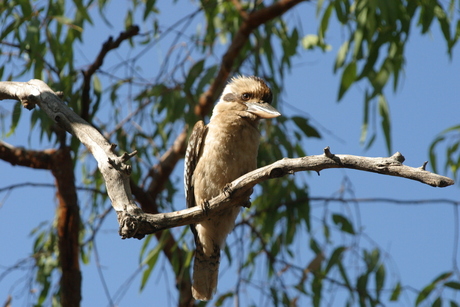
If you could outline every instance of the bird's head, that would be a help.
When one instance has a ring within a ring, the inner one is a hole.
[[[237,76],[232,78],[225,88],[217,105],[213,113],[232,110],[237,111],[245,111],[259,118],[273,118],[281,115],[271,104],[273,96],[271,91],[263,79],[253,76]]]

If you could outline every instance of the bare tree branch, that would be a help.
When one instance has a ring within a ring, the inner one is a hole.
[[[91,78],[98,68],[99,69],[102,65],[105,57],[109,51],[118,48],[123,41],[131,38],[139,33],[139,26],[133,25],[125,31],[121,32],[117,39],[115,40],[110,36],[107,41],[103,44],[101,49],[95,61],[91,64],[87,70],[83,71],[83,75],[84,79],[82,91],[82,105],[81,116],[84,120],[88,120],[89,118],[90,94],[89,96]]]
[[[36,103],[53,119],[60,125],[75,136],[85,145],[98,161],[98,166],[105,180],[108,194],[117,213],[120,226],[120,235],[124,238],[134,237],[141,238],[145,235],[166,229],[198,222],[215,214],[228,207],[240,205],[250,189],[260,182],[270,179],[277,178],[300,171],[319,171],[331,168],[347,168],[401,177],[422,182],[434,187],[445,187],[455,183],[452,179],[429,172],[425,170],[425,164],[421,167],[416,168],[403,165],[404,158],[399,152],[390,157],[382,158],[373,158],[348,155],[336,155],[331,153],[328,147],[324,149],[324,154],[293,159],[285,158],[267,166],[258,169],[244,175],[230,183],[221,194],[207,202],[204,210],[199,206],[179,211],[168,213],[147,214],[137,207],[132,198],[129,180],[130,167],[124,163],[135,153],[117,157],[114,152],[115,145],[110,145],[106,139],[95,129],[65,106],[46,84],[39,80],[32,80],[26,83],[16,82],[0,82],[0,97],[19,99],[27,104]]]
[[[202,93],[196,106],[194,111],[198,116],[203,117],[210,113],[212,107],[218,96],[224,87],[227,80],[231,72],[234,68],[234,63],[238,55],[248,40],[251,33],[261,25],[270,20],[280,16],[293,7],[304,0],[282,0],[260,10],[249,13],[245,12],[241,6],[237,7],[244,19],[235,37],[224,55],[217,75],[206,92]],[[173,145],[163,156],[158,164],[153,167],[149,174],[154,179],[160,179],[165,181],[156,183],[153,179],[149,191],[155,199],[164,186],[164,183],[167,179],[166,174],[170,174],[178,160],[183,157],[184,151],[177,148],[185,149],[187,140],[183,131],[176,139]],[[156,210],[153,203],[151,210]],[[157,178],[159,174],[162,178]]]
[[[116,145],[111,144],[100,134],[98,130],[82,119],[63,103],[57,96],[43,81],[34,79],[27,82],[0,82],[0,99],[15,99],[19,100],[28,108],[32,108],[37,104],[53,120],[59,125],[79,139],[88,149],[93,155],[98,163],[98,167],[105,179],[108,195],[116,212],[126,211],[135,215],[143,212],[136,205],[132,197],[129,182],[129,175],[131,171],[131,167],[125,163],[134,153],[118,156],[114,153]]]
[[[205,205],[205,210],[198,206],[170,213],[148,214],[137,217],[134,223],[139,222],[137,231],[143,234],[147,234],[165,229],[199,222],[216,214],[220,211],[229,207],[241,205],[241,198],[258,183],[271,179],[281,177],[301,171],[315,171],[319,173],[321,170],[333,168],[346,168],[378,173],[393,176],[401,177],[422,182],[434,187],[446,187],[454,184],[453,180],[447,177],[432,173],[420,167],[416,168],[403,165],[404,158],[399,152],[390,157],[380,157],[374,158],[349,155],[333,155],[327,146],[324,150],[324,154],[292,159],[285,158],[267,166],[255,170],[242,176],[230,183],[221,194],[212,199]]]
[[[39,169],[51,169],[51,165],[52,155],[56,154],[56,149],[49,149],[37,151],[35,150],[29,150],[22,148],[18,148],[0,140],[0,159],[10,163],[12,165],[16,165]]]

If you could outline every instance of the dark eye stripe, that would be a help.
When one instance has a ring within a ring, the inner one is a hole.
[[[227,93],[229,94],[226,94],[223,98],[224,101],[231,102],[237,101],[237,97],[233,94],[231,93]]]

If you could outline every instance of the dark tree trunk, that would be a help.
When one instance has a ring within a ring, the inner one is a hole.
[[[51,169],[56,181],[58,205],[57,216],[57,229],[58,237],[59,259],[62,272],[60,283],[60,298],[62,306],[71,307],[75,307],[80,306],[81,298],[81,283],[82,279],[79,264],[79,242],[80,216],[75,184],[75,180],[73,166],[73,162],[70,153],[70,149],[66,147],[57,151],[53,158]]]

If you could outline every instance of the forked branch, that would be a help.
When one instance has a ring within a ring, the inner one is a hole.
[[[145,235],[169,228],[195,223],[214,215],[223,209],[233,206],[241,205],[241,201],[255,185],[266,180],[280,177],[300,171],[319,171],[331,168],[347,168],[401,177],[422,182],[434,187],[445,187],[455,183],[452,179],[425,170],[425,163],[420,167],[416,168],[403,165],[404,158],[399,152],[390,157],[373,158],[349,155],[336,155],[331,153],[328,147],[324,149],[324,154],[291,159],[285,158],[267,166],[258,169],[244,175],[228,184],[222,193],[209,201],[205,212],[200,206],[169,213],[147,214],[137,207],[132,198],[129,182],[130,166],[124,163],[136,153],[117,156],[114,151],[115,145],[109,143],[99,132],[62,103],[56,94],[43,82],[39,80],[32,80],[28,82],[0,82],[0,99],[16,99],[22,101],[25,107],[30,108],[37,104],[58,124],[76,137],[86,146],[96,159],[100,170],[105,180],[108,194],[117,213],[122,238],[141,238]]]

